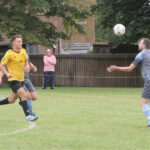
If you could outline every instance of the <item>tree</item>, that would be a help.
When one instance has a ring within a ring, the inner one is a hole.
[[[61,17],[63,21],[63,23],[73,27],[79,31],[80,33],[84,33],[83,28],[82,26],[76,23],[77,18],[78,19],[84,19],[88,17],[89,16],[89,12],[88,11],[80,10],[75,7],[71,6],[68,4],[63,0],[1,0],[0,3],[0,36],[2,41],[2,34],[5,34],[10,39],[13,35],[20,34],[24,37],[24,42],[27,43],[34,43],[43,45],[47,46],[51,46],[55,43],[57,38],[61,38],[65,39],[69,37],[68,36],[64,31],[58,32],[53,24],[49,22],[45,22],[41,20],[39,16],[42,15],[46,17],[47,18],[49,18],[53,16]]]
[[[99,41],[108,41],[111,43],[115,43],[115,45],[122,43],[123,44],[131,44],[135,43],[142,37],[146,37],[150,38],[150,26],[149,28],[150,20],[150,8],[148,0],[101,0],[97,0],[97,6],[94,6],[93,9],[95,12],[97,16],[96,29],[96,40]],[[112,30],[114,25],[120,23],[124,24],[126,28],[126,32],[125,35],[119,37],[114,35]]]

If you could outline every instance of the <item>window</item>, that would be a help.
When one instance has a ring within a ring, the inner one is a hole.
[[[37,45],[28,44],[27,43],[26,48],[29,54],[37,54]]]

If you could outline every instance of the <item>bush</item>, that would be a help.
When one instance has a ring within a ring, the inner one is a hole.
[[[93,50],[89,50],[88,49],[87,54],[93,54]]]

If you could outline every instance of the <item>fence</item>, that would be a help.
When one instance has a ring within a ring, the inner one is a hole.
[[[68,86],[89,87],[141,87],[143,84],[140,73],[140,69],[138,68],[136,69],[132,72],[128,73],[122,72],[118,72],[108,73],[106,70],[107,67],[112,64],[117,65],[126,66],[130,64],[133,60],[135,56],[135,55],[131,54],[127,54],[119,55],[115,54],[109,55],[100,55],[95,54],[97,55],[56,55],[57,61],[55,76],[55,85],[58,86]],[[43,64],[43,55],[31,55],[30,57],[32,62],[37,66],[38,70],[36,74],[32,72],[30,73],[30,77],[32,81],[35,86],[42,86]],[[6,83],[6,79],[5,77],[5,81]]]

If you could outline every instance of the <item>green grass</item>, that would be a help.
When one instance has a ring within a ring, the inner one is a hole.
[[[35,113],[39,116],[39,120],[36,123],[37,126],[32,130],[20,133],[14,135],[0,136],[0,150],[149,150],[150,140],[150,130],[143,128],[147,125],[147,121],[143,114],[139,105],[141,92],[143,90],[139,88],[71,88],[57,88],[54,90],[49,89],[45,90],[37,89],[38,95],[38,101],[33,103]],[[10,105],[0,106],[0,135],[13,132],[28,127],[29,123],[25,122],[25,118],[22,110],[17,101],[15,104]],[[0,89],[0,98],[2,98],[9,95],[10,91],[9,89]]]

